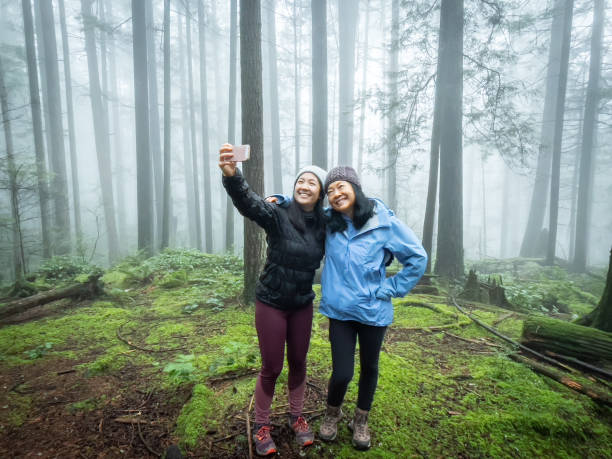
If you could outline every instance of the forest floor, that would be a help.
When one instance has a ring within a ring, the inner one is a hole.
[[[241,305],[242,269],[239,259],[201,254],[193,251],[169,251],[145,261],[133,256],[104,274],[105,296],[93,300],[61,301],[34,309],[0,328],[0,457],[35,457],[134,458],[159,457],[170,444],[178,444],[187,457],[224,458],[248,458],[246,426],[259,361],[252,305]],[[595,458],[612,457],[612,410],[508,358],[515,351],[448,305],[447,296],[413,294],[395,301],[395,322],[389,329],[381,352],[379,384],[370,418],[373,448],[360,454],[350,446],[350,432],[343,420],[338,439],[332,443],[319,442],[301,451],[294,443],[287,425],[286,367],[280,376],[272,409],[273,433],[281,457],[460,457],[546,457]],[[473,315],[518,341],[526,313],[544,313],[567,319],[592,309],[604,285],[599,276],[574,277],[558,268],[543,268],[534,263],[497,266],[493,261],[477,266],[482,273],[503,272],[509,296],[518,306],[515,312],[480,303],[463,303]],[[325,389],[331,366],[326,318],[315,312],[310,350],[305,411],[316,431],[325,405]],[[49,267],[35,282],[44,287],[60,282]],[[352,413],[356,399],[356,380],[350,384],[345,412]],[[609,384],[599,388],[610,392]]]

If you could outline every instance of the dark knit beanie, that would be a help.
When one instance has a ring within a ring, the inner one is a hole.
[[[346,181],[361,188],[361,183],[358,176],[356,171],[352,167],[348,166],[338,166],[331,169],[328,173],[325,181],[324,188],[325,193],[327,194],[327,191],[330,184],[337,181]]]

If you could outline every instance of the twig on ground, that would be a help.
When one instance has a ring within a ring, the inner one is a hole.
[[[253,404],[255,393],[253,393],[246,414],[246,422],[247,434],[249,450],[249,459],[253,459],[253,451],[251,435],[250,420],[250,412]]]
[[[140,423],[137,423],[138,428],[138,432],[140,439],[148,451],[152,454],[157,457],[161,457],[163,455],[159,453],[158,453],[151,448],[144,439],[140,426]]]
[[[447,332],[444,332],[446,335],[459,340],[469,343],[475,344],[484,345],[497,348],[503,348],[503,346],[494,343],[490,343],[484,340],[480,341],[478,340],[470,339],[455,335],[452,334]]]
[[[76,371],[76,369],[72,368],[73,369],[70,369],[59,371],[55,374],[60,375],[71,373],[77,372]]]
[[[161,353],[178,351],[188,349],[185,347],[180,347],[165,349],[155,349],[145,348],[132,343],[132,342],[125,338],[121,334],[121,330],[125,323],[120,326],[117,330],[116,334],[118,339],[126,344],[131,347],[145,352],[154,353]]]
[[[260,370],[256,369],[250,369],[246,371],[241,373],[237,373],[232,375],[215,378],[208,379],[209,384],[214,384],[225,381],[238,379],[247,376],[257,373]]]
[[[499,323],[503,322],[503,321],[512,317],[516,315],[515,314],[514,312],[511,312],[503,315],[499,318],[494,321],[493,321],[492,325],[495,326],[499,325]]]

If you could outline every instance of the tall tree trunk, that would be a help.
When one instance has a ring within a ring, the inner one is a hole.
[[[327,0],[311,0],[312,22],[312,163],[327,170],[328,144],[328,93],[327,70]]]
[[[440,85],[440,96],[442,103],[440,111],[440,190],[437,253],[435,268],[436,273],[445,277],[456,278],[463,276],[464,272],[463,251],[462,180],[462,145],[463,43],[463,27],[464,15],[463,0],[442,0],[440,16],[440,53],[438,58],[441,62],[439,79]]]
[[[367,86],[367,72],[369,43],[369,30],[370,8],[370,0],[366,0],[365,10],[366,10],[364,33],[365,33],[363,48],[362,63],[362,88],[360,96],[360,111],[359,130],[358,153],[357,170],[358,174],[362,174],[363,170],[364,140],[364,131],[365,115]]]
[[[151,198],[153,192],[152,181],[151,159],[149,147],[149,125],[147,53],[147,44],[145,6],[141,0],[131,0],[132,13],[134,76],[135,118],[137,174],[138,236],[138,248],[150,256],[153,251],[153,209]]]
[[[563,32],[561,55],[561,60],[557,98],[555,113],[555,124],[553,142],[553,147],[552,170],[551,175],[549,225],[548,241],[546,255],[546,265],[554,265],[556,248],[559,200],[560,174],[560,166],[564,117],[565,103],[571,34],[573,11],[573,0],[567,0],[564,12]]]
[[[301,137],[300,126],[301,122],[300,105],[300,65],[301,53],[300,40],[299,38],[301,30],[298,20],[297,9],[297,0],[294,0],[293,5],[293,44],[294,54],[293,58],[294,64],[294,90],[295,112],[294,136],[295,138],[295,173],[297,174],[300,169],[300,165],[301,161],[300,157],[301,153]]]
[[[356,28],[358,17],[358,9],[353,0],[338,0],[339,46],[339,88],[338,157],[338,164],[343,165],[353,165],[353,138],[354,116],[354,88]]]
[[[51,255],[51,247],[49,213],[47,176],[44,139],[43,134],[41,107],[39,89],[38,74],[36,62],[36,49],[34,39],[34,33],[33,20],[30,0],[22,0],[22,5],[24,25],[30,99],[34,144],[36,159],[36,168],[37,182],[41,220],[42,240],[43,258],[48,259]]]
[[[43,1],[39,4],[42,28],[43,45],[45,50],[45,71],[47,82],[47,105],[49,112],[50,145],[49,150],[51,169],[53,173],[50,189],[54,205],[54,224],[56,232],[55,251],[58,255],[67,254],[70,250],[70,225],[65,150],[62,117],[62,110],[56,39],[52,5],[50,1]]]
[[[25,272],[25,262],[23,244],[23,238],[21,228],[21,218],[19,206],[19,201],[17,177],[17,169],[15,164],[10,115],[7,90],[5,86],[3,62],[0,57],[0,104],[5,141],[7,162],[7,173],[9,181],[9,190],[11,202],[12,231],[13,239],[12,243],[13,249],[13,263],[15,280],[18,282],[23,279]]]
[[[231,0],[230,13],[230,47],[229,70],[230,76],[229,86],[228,129],[228,141],[231,145],[235,143],[236,111],[236,72],[237,30],[237,0]],[[234,244],[234,232],[235,220],[234,215],[235,211],[230,197],[226,196],[226,215],[225,248],[226,251],[232,251]]]
[[[482,252],[481,257],[487,257],[487,243],[488,239],[487,232],[487,212],[486,199],[485,164],[485,160],[484,155],[481,155],[480,161],[481,171],[482,200],[482,227]]]
[[[50,118],[50,113],[48,105],[48,86],[46,72],[46,61],[44,40],[40,2],[33,2],[34,8],[34,12],[36,39],[38,54],[38,67],[40,74],[42,101],[42,108],[44,123],[44,130],[47,156],[46,158],[48,170],[52,172],[51,163],[51,151],[50,151],[52,143],[51,139]],[[53,246],[55,242],[56,230],[52,222],[51,231],[51,253],[54,249]],[[54,218],[53,213],[49,215]],[[51,194],[51,187],[49,191]]]
[[[196,232],[196,246],[198,250],[202,250],[202,232],[200,211],[199,176],[197,161],[197,146],[195,122],[195,109],[193,81],[192,56],[191,23],[191,11],[188,0],[187,5],[186,22],[187,67],[190,125],[191,149],[194,201],[194,212]]]
[[[535,178],[527,224],[521,246],[520,255],[524,257],[534,257],[542,252],[538,245],[545,215],[548,198],[553,139],[555,121],[554,117],[559,83],[559,77],[563,28],[563,16],[564,6],[567,0],[556,0],[554,1],[546,82],[546,90],[545,94],[540,142]]]
[[[125,178],[125,173],[123,165],[123,157],[122,136],[121,134],[122,126],[120,118],[120,96],[118,86],[118,80],[116,64],[115,38],[113,32],[109,36],[109,63],[110,79],[111,101],[112,99],[111,109],[113,124],[113,145],[114,155],[111,162],[114,166],[113,174],[115,190],[118,197],[125,196],[124,186]],[[116,203],[117,217],[117,222],[119,241],[119,250],[122,251],[122,246],[128,237],[127,230],[126,204],[124,199],[118,199]],[[113,23],[114,21],[112,10],[112,0],[106,0],[106,11],[109,22]]]
[[[268,66],[270,90],[269,92],[270,100],[270,114],[272,145],[272,159],[273,189],[278,193],[282,188],[281,153],[278,90],[277,64],[276,41],[275,0],[268,0],[266,11],[266,20],[268,40]]]
[[[181,116],[183,152],[183,164],[186,199],[186,209],[189,238],[189,243],[191,247],[197,247],[196,221],[195,218],[195,195],[193,179],[193,175],[191,171],[191,147],[189,127],[190,122],[187,109],[188,105],[187,94],[187,85],[185,55],[183,41],[183,35],[187,30],[183,28],[182,19],[183,14],[178,14],[178,46],[180,53],[179,68],[180,80]]]
[[[580,160],[580,177],[578,191],[576,226],[575,252],[572,264],[572,269],[577,272],[585,272],[587,260],[592,201],[592,171],[593,141],[596,136],[596,130],[599,102],[600,98],[599,83],[601,71],[601,54],[603,35],[603,29],[605,9],[604,0],[595,0],[591,43],[589,76],[582,129],[582,144]]]
[[[163,208],[163,176],[161,154],[161,146],[158,93],[156,47],[154,29],[153,6],[153,0],[145,0],[145,9],[147,29],[147,55],[149,103],[150,144],[153,166],[154,194],[155,228],[153,233],[156,247],[159,246],[161,235],[162,218]]]
[[[424,222],[422,243],[428,255],[426,272],[430,273],[433,256],[433,244],[434,222],[436,209],[438,186],[439,164],[440,138],[440,107],[442,103],[440,96],[440,74],[441,62],[438,58],[437,69],[437,78],[434,97],[434,109],[432,125],[432,131],[430,143],[430,159],[429,170],[428,189]],[[441,37],[439,37],[438,54],[440,56],[441,44]]]
[[[75,128],[73,103],[71,73],[70,54],[65,12],[64,0],[59,0],[58,2],[61,28],[65,85],[65,89],[67,112],[71,171],[73,202],[74,219],[75,227],[77,250],[82,253],[82,235],[81,213],[80,206],[80,192],[78,174],[78,162],[76,149]]]
[[[240,56],[241,78],[242,134],[242,142],[251,146],[251,159],[242,165],[245,178],[255,193],[264,194],[263,123],[262,78],[261,40],[261,11],[260,0],[240,0]],[[244,290],[243,295],[246,301],[254,300],[256,282],[262,266],[264,247],[263,231],[253,222],[245,219],[244,236]]]
[[[509,229],[511,224],[515,224],[513,219],[511,219],[509,215],[512,211],[510,207],[511,179],[511,170],[504,164],[502,164],[503,170],[503,184],[502,193],[501,216],[500,220],[501,224],[500,245],[500,253],[499,257],[502,259],[508,257],[508,243]]]
[[[164,174],[163,183],[163,211],[161,233],[161,249],[168,247],[170,234],[171,204],[171,87],[170,58],[170,40],[171,36],[170,21],[170,0],[164,0],[164,40],[163,44],[164,64],[164,165],[163,170]]]
[[[212,229],[212,205],[211,190],[210,151],[209,132],[208,109],[206,54],[205,20],[202,0],[198,0],[198,18],[200,65],[200,89],[202,144],[204,200],[204,218],[205,240],[205,251],[211,254],[213,250]]]
[[[387,155],[386,166],[388,201],[387,201],[390,208],[397,212],[397,191],[396,187],[398,151],[398,129],[397,122],[398,98],[398,78],[399,66],[398,62],[399,52],[399,0],[392,0],[392,15],[391,38],[390,63],[388,79],[389,83],[389,109],[387,139]]]
[[[91,0],[81,0],[88,68],[91,103],[94,127],[94,133],[98,164],[108,243],[109,259],[111,264],[118,259],[118,238],[115,219],[113,186],[112,185],[112,171],[110,157],[110,149],[108,131],[108,118],[103,100],[100,86],[95,37],[95,26],[97,19],[92,15]]]

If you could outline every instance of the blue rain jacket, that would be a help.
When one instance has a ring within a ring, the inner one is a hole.
[[[322,298],[319,309],[322,314],[330,318],[346,321],[351,320],[374,326],[387,326],[393,322],[393,308],[391,298],[405,296],[418,282],[426,269],[427,255],[422,245],[412,230],[402,223],[382,201],[375,199],[375,214],[359,231],[354,227],[351,220],[346,218],[348,227],[345,231],[332,233],[327,229],[325,248],[326,259],[322,275]],[[392,253],[403,266],[402,270],[392,277],[386,278],[385,262],[388,256],[387,251]],[[279,205],[286,203],[288,198],[275,195],[279,200]]]

